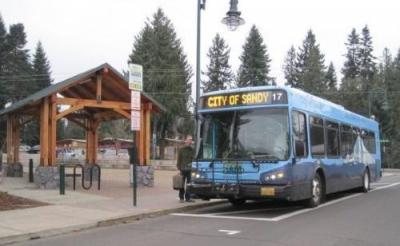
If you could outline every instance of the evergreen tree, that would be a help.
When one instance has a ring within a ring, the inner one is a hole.
[[[340,96],[341,104],[351,111],[358,113],[365,113],[365,106],[363,101],[366,96],[362,91],[362,81],[360,75],[361,68],[360,53],[360,38],[355,29],[353,28],[351,32],[348,36],[347,42],[345,43],[347,51],[346,56],[345,54],[346,59],[343,66],[342,71],[343,76],[341,85],[339,91]],[[359,100],[355,100],[356,97]]]
[[[241,62],[241,64],[239,68],[237,86],[239,87],[256,86],[272,84],[274,83],[274,79],[271,77],[269,77],[270,68],[270,64],[271,60],[267,52],[267,48],[263,41],[262,37],[255,25],[253,25],[248,36],[244,45],[242,54],[239,58]]]
[[[325,83],[327,87],[327,91],[323,92],[325,98],[333,102],[337,103],[341,103],[340,98],[339,100],[338,95],[337,80],[336,71],[332,62],[329,65],[325,75]]]
[[[287,53],[286,58],[285,56],[283,71],[284,69],[284,76],[286,80],[286,85],[289,85],[293,87],[298,87],[296,80],[296,75],[297,77],[296,70],[296,51],[294,47],[292,45],[291,47]]]
[[[50,86],[52,81],[51,76],[51,71],[50,64],[48,60],[44,50],[41,42],[39,41],[37,44],[35,53],[33,56],[33,72],[35,83],[35,90],[37,91],[47,87]]]
[[[309,30],[303,44],[299,49],[296,64],[296,75],[297,87],[298,87],[306,91],[319,96],[323,96],[324,93],[327,89],[325,78],[325,74],[324,55],[320,51],[319,44],[317,44],[315,36],[311,30]]]
[[[229,65],[230,49],[223,38],[217,33],[214,39],[213,38],[213,43],[209,50],[207,55],[210,60],[209,64],[207,66],[207,72],[205,73],[209,79],[202,83],[204,92],[226,89],[233,78],[233,74],[231,70],[231,66]]]
[[[353,79],[357,77],[360,73],[360,39],[358,34],[357,33],[355,28],[354,27],[348,37],[348,41],[349,42],[345,43],[347,51],[346,56],[345,54],[346,59],[342,71],[343,77],[345,80],[348,79]]]
[[[47,58],[41,42],[38,42],[36,48],[35,52],[33,56],[33,69],[31,78],[33,85],[31,89],[31,93],[38,91],[51,85],[52,79],[51,80],[50,64]],[[24,125],[22,137],[22,142],[26,144],[32,146],[40,144],[40,130],[39,123],[36,119]],[[62,129],[60,125],[62,121],[57,121],[57,129]],[[62,136],[62,132],[58,131],[57,133],[58,137]]]
[[[135,38],[132,53],[129,58],[129,61],[143,66],[143,81],[144,91],[155,97],[157,100],[167,108],[167,112],[162,113],[156,120],[158,124],[158,137],[163,139],[168,136],[173,136],[172,128],[174,120],[178,117],[186,117],[189,115],[188,108],[188,100],[191,93],[191,85],[189,81],[192,75],[192,71],[177,35],[171,22],[166,16],[162,10],[158,9],[151,20],[145,23],[145,27]]]
[[[390,54],[386,48],[383,55],[383,64],[380,65],[379,74],[379,78],[384,84],[386,88],[385,94],[380,96],[388,102],[383,109],[383,112],[373,112],[377,113],[378,117],[385,116],[383,119],[379,119],[382,139],[388,140],[388,142],[383,143],[385,151],[381,154],[383,155],[384,166],[389,167],[400,168],[400,162],[398,161],[400,157],[400,150],[398,147],[400,143],[400,133],[398,130],[400,126],[400,102],[398,98],[400,90],[400,49],[393,60]]]
[[[366,26],[362,29],[362,34],[360,42],[360,75],[363,80],[364,88],[365,89],[369,90],[368,89],[371,85],[371,81],[372,81],[376,71],[376,64],[374,60],[377,59],[372,55],[373,51],[372,38],[370,34],[369,28]]]
[[[335,69],[333,63],[331,62],[328,67],[325,77],[327,87],[328,91],[333,92],[335,92],[337,89],[337,78]]]
[[[32,68],[30,62],[29,50],[24,48],[27,42],[23,24],[12,24],[9,29],[9,33],[7,36],[7,43],[9,50],[7,58],[5,82],[6,86],[6,90],[9,97],[8,101],[13,103],[22,99],[28,96],[34,91],[35,87],[34,83],[31,79],[32,73]]]

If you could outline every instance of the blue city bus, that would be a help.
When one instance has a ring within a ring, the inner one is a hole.
[[[192,166],[192,179],[188,186],[189,191],[201,199],[226,198],[235,206],[241,205],[248,200],[273,199],[282,199],[290,201],[304,201],[308,207],[316,207],[323,201],[326,194],[355,189],[366,192],[370,189],[370,182],[377,181],[381,175],[381,159],[379,135],[379,126],[376,121],[348,111],[344,107],[294,88],[274,86],[259,86],[226,90],[207,93],[200,98],[198,140],[196,144],[196,156]]]

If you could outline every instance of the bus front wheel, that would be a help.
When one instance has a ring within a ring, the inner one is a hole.
[[[243,199],[230,198],[228,199],[232,206],[237,207],[239,207],[246,203],[246,201],[247,200]]]
[[[311,188],[312,189],[311,192],[312,196],[308,199],[306,201],[305,205],[310,208],[317,207],[322,201],[324,189],[323,188],[323,184],[320,175],[317,173],[316,173],[312,181]]]

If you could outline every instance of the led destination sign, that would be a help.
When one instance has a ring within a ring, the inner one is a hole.
[[[202,98],[202,108],[205,109],[221,108],[241,106],[261,105],[276,104],[287,104],[287,95],[285,91],[281,90],[273,90],[269,91],[257,91],[241,92],[225,94],[206,96]]]

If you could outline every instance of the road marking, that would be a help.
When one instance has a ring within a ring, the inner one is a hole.
[[[232,230],[217,230],[220,232],[226,233],[228,235],[234,235],[239,233],[242,231]]]
[[[227,212],[211,213],[207,215],[226,215],[243,214],[255,212],[259,212],[276,211],[288,209],[295,209],[299,208],[298,206],[295,206],[291,207],[278,207],[262,209],[246,210],[233,211]]]
[[[384,182],[380,182],[378,183],[372,183],[371,186],[379,186],[393,184],[393,183]]]
[[[170,215],[178,216],[191,217],[206,218],[223,219],[246,220],[260,221],[277,222],[295,216],[306,213],[325,207],[353,198],[364,195],[366,193],[359,193],[337,199],[320,205],[314,208],[304,209],[286,214],[270,218],[245,217],[243,216],[224,216],[218,214],[228,214],[229,212],[210,214],[197,214],[177,213],[173,213]],[[400,181],[396,183],[394,183],[387,185],[378,187],[369,191],[372,192],[379,190],[390,188],[395,186],[400,185]],[[257,212],[262,210],[253,210]],[[237,212],[244,212],[242,211],[234,211]],[[267,212],[267,209],[263,210]],[[270,210],[275,210],[274,208]]]
[[[195,214],[177,213],[172,213],[171,215],[177,216],[190,217],[206,218],[223,219],[243,220],[265,221],[276,221],[272,218],[258,218],[254,217],[230,216],[221,216],[210,214]]]
[[[397,183],[394,183],[384,186],[377,187],[370,191],[371,192],[379,190],[388,188],[396,186],[400,184],[400,182],[395,182]]]

